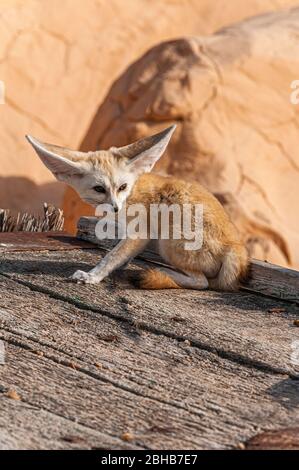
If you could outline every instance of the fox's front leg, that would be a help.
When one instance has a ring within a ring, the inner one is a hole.
[[[78,282],[94,284],[101,282],[107,276],[133,258],[145,248],[148,243],[148,240],[136,239],[138,240],[128,239],[124,239],[119,242],[91,271],[87,272],[79,270],[73,274],[72,279]]]

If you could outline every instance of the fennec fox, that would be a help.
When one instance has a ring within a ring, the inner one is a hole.
[[[156,234],[158,251],[164,260],[180,272],[165,267],[145,272],[140,282],[141,287],[149,289],[178,288],[205,289],[209,287],[222,290],[235,290],[241,277],[246,273],[248,259],[246,249],[240,241],[237,231],[221,205],[213,195],[196,182],[187,182],[171,177],[149,173],[165,150],[176,127],[172,126],[159,133],[121,148],[112,147],[108,150],[84,153],[41,142],[29,135],[27,138],[47,168],[60,180],[72,186],[84,201],[95,207],[103,203],[110,204],[116,213],[125,205],[142,204],[148,213],[151,205],[165,203],[169,205],[176,204],[182,207],[186,204],[192,205],[199,204],[203,205],[203,242],[200,249],[186,250],[184,237],[165,239]],[[100,282],[114,270],[124,265],[144,249],[149,242],[150,234],[144,239],[123,238],[90,272],[76,271],[72,277],[74,281],[95,284]]]

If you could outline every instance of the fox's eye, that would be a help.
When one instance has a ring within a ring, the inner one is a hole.
[[[93,190],[94,190],[99,193],[105,193],[106,191],[104,187],[99,185],[95,186],[94,185]]]
[[[124,191],[127,187],[127,184],[125,183],[121,185],[118,190],[120,191]]]

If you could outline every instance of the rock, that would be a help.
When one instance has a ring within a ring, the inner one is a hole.
[[[191,37],[163,43],[153,48],[127,70],[111,88],[104,102],[99,108],[82,144],[82,150],[91,150],[126,144],[176,122],[178,126],[166,153],[154,169],[188,179],[196,179],[221,198],[248,243],[252,256],[285,265],[299,266],[299,223],[297,203],[299,196],[299,107],[290,102],[291,84],[298,77],[299,63],[299,7],[259,16],[236,24],[207,37]],[[66,193],[65,212],[72,212],[74,219],[86,210],[68,189]]]
[[[25,140],[24,135],[28,133],[36,136],[42,140],[77,148],[85,134],[94,114],[112,83],[124,69],[148,49],[161,41],[185,35],[209,34],[218,28],[254,14],[296,4],[298,0],[275,0],[253,0],[240,4],[240,0],[231,0],[224,5],[224,0],[167,0],[151,2],[147,0],[111,0],[107,1],[91,0],[53,0],[49,1],[29,0],[2,0],[0,7],[1,26],[0,31],[0,79],[6,83],[6,103],[0,106],[0,139],[1,143],[0,160],[0,177],[19,178],[17,189],[20,196],[14,196],[16,210],[24,211],[33,206],[39,208],[44,200],[57,204],[57,191],[62,194],[62,187],[50,191],[47,184],[54,181],[52,176],[41,163]],[[2,190],[0,207],[11,208],[11,200]],[[22,186],[22,178],[30,178],[32,185],[30,191],[25,180]]]
[[[27,177],[10,176],[4,177],[0,177],[0,209],[10,209],[13,214],[20,212],[18,211],[41,215],[43,211],[43,202],[49,202],[49,201],[57,207],[61,205],[65,189],[61,184],[55,181],[39,185],[34,182],[31,178]]]

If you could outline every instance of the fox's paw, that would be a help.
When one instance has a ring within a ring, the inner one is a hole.
[[[79,270],[78,270],[72,275],[71,280],[72,280],[78,283],[91,284],[95,284],[99,283],[101,279],[100,279],[93,274]]]

